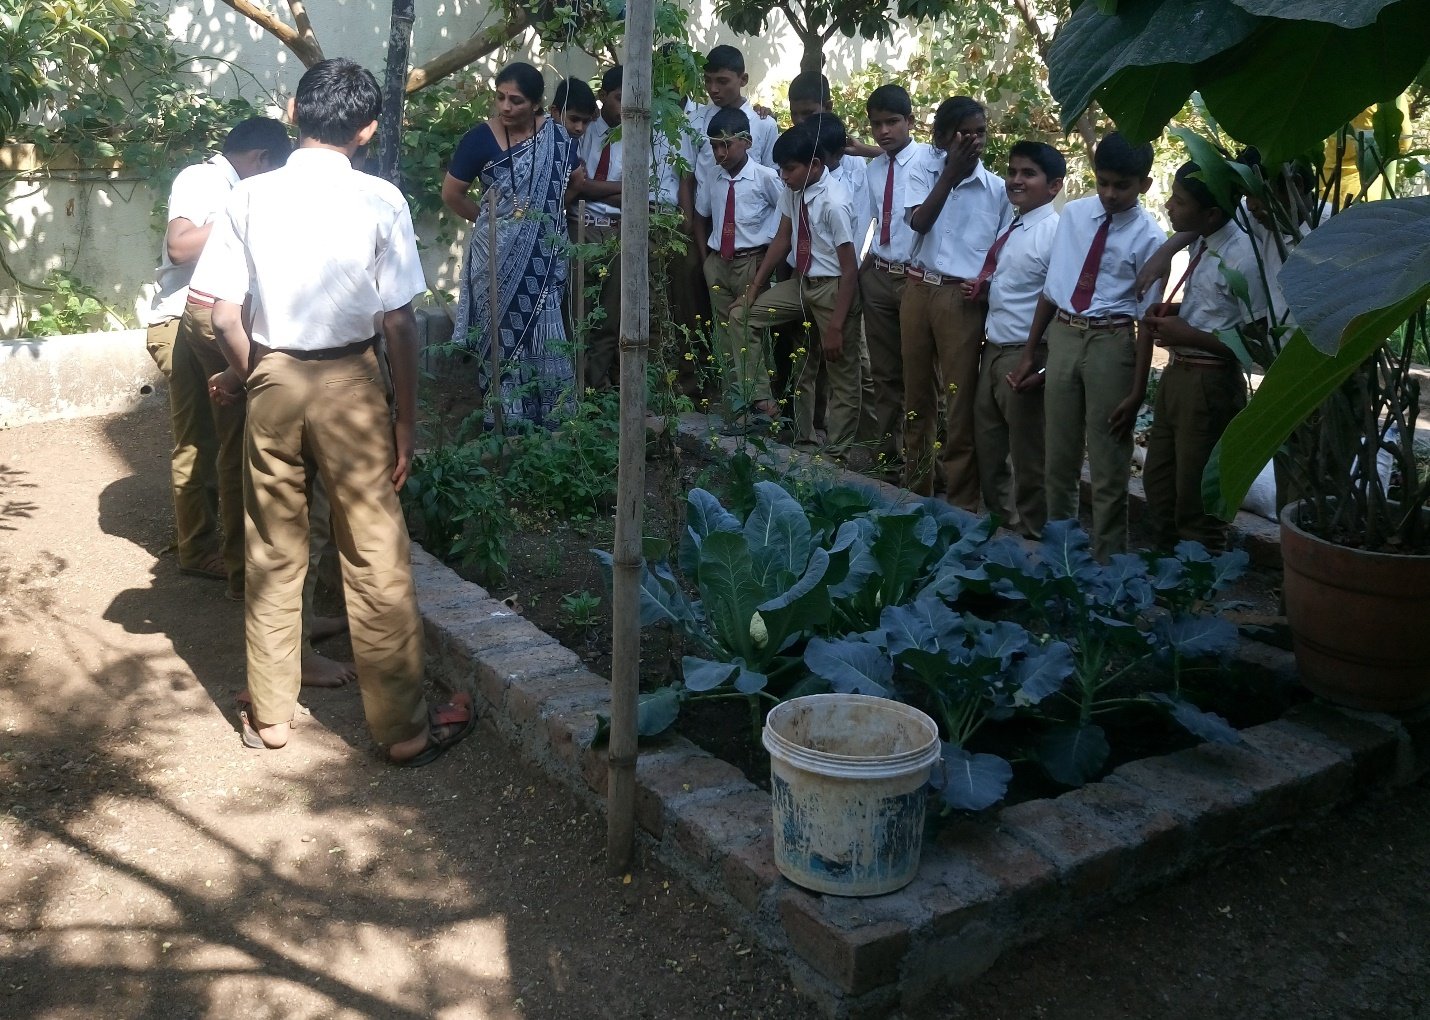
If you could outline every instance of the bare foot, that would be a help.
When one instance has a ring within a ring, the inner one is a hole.
[[[346,631],[349,625],[346,615],[334,617],[327,617],[315,616],[310,627],[310,639],[315,642],[326,640]]]
[[[301,682],[303,686],[325,688],[341,687],[356,679],[355,667],[353,663],[334,661],[314,651],[303,654],[301,661]]]

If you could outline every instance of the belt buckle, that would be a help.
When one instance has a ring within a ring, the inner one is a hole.
[[[1077,315],[1073,315],[1069,317],[1069,324],[1078,329],[1086,330],[1092,328],[1092,321],[1089,316]]]
[[[906,266],[903,264],[888,262],[885,267],[890,274],[896,276],[906,276]]]
[[[932,286],[937,286],[942,284],[944,279],[943,273],[931,272],[925,270],[923,273],[923,282]]]

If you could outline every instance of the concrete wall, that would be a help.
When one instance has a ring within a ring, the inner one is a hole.
[[[165,381],[147,352],[143,330],[127,330],[49,338],[36,341],[0,341],[0,428],[131,410],[144,401],[164,399]]]

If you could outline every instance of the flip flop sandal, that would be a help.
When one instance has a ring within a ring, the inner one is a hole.
[[[251,698],[247,691],[243,689],[235,697],[235,703],[239,710],[241,740],[244,747],[261,750],[281,750],[282,748],[273,748],[264,743],[253,723]],[[297,721],[297,712],[294,719],[290,721],[290,726]]]
[[[402,767],[420,767],[434,762],[471,733],[477,723],[477,714],[471,702],[470,696],[464,692],[456,695],[446,704],[429,710],[429,734],[427,746],[412,758],[400,761],[389,759],[392,764]],[[446,730],[442,735],[438,735],[439,730]]]

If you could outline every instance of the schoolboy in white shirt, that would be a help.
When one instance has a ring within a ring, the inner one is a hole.
[[[1170,550],[1180,540],[1194,540],[1217,550],[1225,545],[1225,523],[1205,512],[1201,484],[1207,462],[1228,423],[1246,404],[1246,383],[1234,354],[1219,338],[1217,333],[1266,324],[1267,310],[1264,289],[1257,282],[1257,258],[1250,239],[1235,222],[1231,212],[1218,204],[1206,184],[1193,176],[1200,168],[1190,161],[1178,169],[1166,208],[1173,230],[1194,232],[1200,240],[1192,245],[1181,303],[1160,303],[1143,320],[1155,344],[1168,349],[1171,357],[1158,387],[1143,474],[1149,522],[1157,548]],[[1234,292],[1221,267],[1233,270],[1247,280],[1252,306],[1247,308]],[[1175,299],[1179,288],[1175,285],[1167,297]]]
[[[1104,562],[1127,547],[1127,494],[1133,443],[1132,429],[1145,394],[1151,355],[1151,338],[1137,321],[1160,295],[1160,286],[1143,302],[1135,294],[1137,271],[1160,247],[1166,235],[1138,201],[1151,185],[1152,145],[1134,146],[1115,131],[1101,140],[1093,155],[1098,194],[1068,202],[1061,211],[1045,285],[1028,337],[1033,342],[1046,335],[1047,353],[1045,397],[1046,439],[1045,481],[1049,520],[1077,518],[1084,444],[1091,474],[1093,555]],[[1028,347],[1012,377],[1018,389],[1035,384],[1034,348]]]
[[[622,67],[617,65],[604,71],[599,92],[599,114],[581,139],[580,153],[586,174],[574,186],[576,196],[586,200],[584,230],[585,244],[604,244],[620,237],[622,154],[623,146],[620,138],[611,135],[621,125]],[[621,273],[619,257],[613,246],[608,246],[606,257],[587,264],[587,284],[599,283],[598,305],[604,314],[590,324],[585,337],[585,387],[597,390],[612,388],[618,384]],[[572,209],[572,238],[577,236],[575,217],[579,214]]]
[[[720,45],[711,49],[707,56],[704,71],[704,80],[710,103],[697,107],[691,118],[691,125],[695,132],[696,156],[694,175],[695,194],[697,199],[716,168],[713,153],[707,142],[709,122],[721,108],[737,109],[745,114],[751,125],[750,157],[766,167],[774,167],[772,150],[779,129],[773,118],[762,117],[750,101],[743,96],[743,90],[749,82],[743,55],[739,49],[728,45]]]
[[[985,507],[1028,538],[1039,538],[1045,521],[1043,395],[1040,375],[1034,374],[1033,385],[1018,391],[1009,379],[1022,358],[1045,279],[1059,216],[1051,203],[1064,184],[1066,162],[1060,151],[1042,142],[1020,141],[1011,148],[1005,190],[1018,215],[989,252],[979,276],[965,285],[965,296],[988,300],[984,345],[975,398],[975,444]],[[1041,367],[1045,360],[1045,346],[1040,341],[1034,345],[1034,366]]]
[[[976,278],[994,241],[1011,224],[1013,212],[1002,180],[980,162],[988,127],[983,106],[969,97],[954,97],[941,104],[934,118],[934,146],[939,153],[912,172],[905,197],[910,225],[917,236],[900,311],[905,407],[904,447],[906,488],[926,496],[933,492],[934,443],[940,395],[946,400],[943,447],[937,459],[948,503],[976,511],[981,494],[973,438],[973,402],[984,329],[984,304],[963,297],[962,282]]]
[[[862,385],[861,332],[855,249],[846,191],[828,173],[818,154],[818,135],[802,127],[785,132],[777,141],[773,152],[786,188],[780,197],[780,223],[775,236],[743,298],[731,311],[731,334],[740,339],[778,324],[812,320],[820,332],[820,350],[807,349],[796,368],[797,396],[795,412],[796,443],[815,445],[813,386],[821,359],[828,369],[829,395],[827,438],[832,454],[839,458],[857,438]],[[762,294],[761,289],[781,260],[787,259],[795,274]]]
[[[409,559],[409,541],[397,494],[406,480],[416,441],[417,335],[411,300],[426,290],[408,205],[393,184],[353,169],[351,159],[376,133],[382,93],[371,73],[347,59],[319,61],[303,74],[289,108],[301,141],[285,167],[236,187],[196,269],[193,286],[215,296],[214,327],[230,367],[211,383],[216,393],[231,400],[247,389],[246,485],[246,635],[251,713],[241,715],[244,745],[272,749],[286,745],[300,685],[302,590],[308,559],[308,464],[318,470],[333,505],[357,675],[369,729],[394,764],[421,765],[434,760],[470,732],[476,717],[466,694],[429,714],[422,690],[423,641]],[[379,321],[389,353],[396,408],[394,425],[373,333]]]
[[[906,198],[912,172],[933,156],[930,145],[912,140],[913,118],[910,96],[902,86],[890,83],[873,90],[865,104],[871,130],[880,151],[866,166],[867,191],[873,223],[872,239],[859,276],[874,393],[875,455],[886,474],[902,469],[904,406],[903,365],[900,326],[900,309],[906,284],[908,265],[917,236],[905,218]]]
[[[704,254],[704,269],[722,361],[723,387],[728,403],[734,408],[751,405],[760,413],[771,414],[774,409],[762,337],[741,335],[737,344],[729,324],[731,305],[748,290],[779,224],[779,204],[785,188],[776,172],[749,159],[750,121],[739,109],[722,109],[708,122],[708,144],[717,162],[707,189],[697,196],[695,230],[698,249]]]

